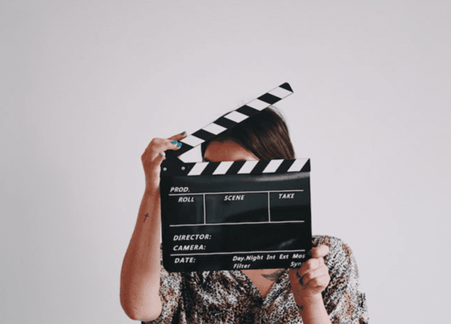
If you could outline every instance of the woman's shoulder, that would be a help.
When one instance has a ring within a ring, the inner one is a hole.
[[[325,263],[328,268],[330,277],[330,281],[323,294],[326,308],[332,322],[349,323],[368,323],[368,313],[365,295],[360,289],[360,284],[359,273],[356,261],[350,247],[341,239],[335,237],[322,235],[317,235],[313,237],[313,245],[316,246],[322,244],[329,246],[329,253],[324,259]]]
[[[339,246],[345,244],[342,239],[333,236],[325,235],[313,235],[312,238],[313,247],[320,245],[326,245],[330,247],[328,248]]]
[[[351,265],[355,265],[355,260],[350,246],[341,239],[336,237],[325,235],[314,235],[312,241],[314,247],[320,245],[327,245],[329,248],[329,255],[325,258],[326,262],[330,264],[331,262],[338,263],[336,262]]]

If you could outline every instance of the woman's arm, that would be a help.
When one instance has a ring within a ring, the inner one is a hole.
[[[178,149],[181,144],[176,142],[186,137],[185,133],[166,139],[154,138],[141,157],[146,177],[146,189],[142,200],[133,234],[123,261],[121,277],[121,286],[120,297],[122,306],[126,314],[132,319],[146,321],[155,319],[160,315],[162,307],[159,294],[160,284],[160,197],[159,193],[160,165],[164,158],[164,151]]]
[[[313,244],[325,244],[329,247],[330,251],[327,257],[325,257],[325,262],[330,274],[330,282],[323,294],[323,300],[332,323],[336,324],[343,323],[356,323],[365,324],[369,322],[367,305],[365,295],[360,288],[358,267],[352,251],[349,246],[340,239],[328,236],[319,236],[314,240]]]
[[[325,245],[321,245],[312,249],[312,258],[307,261],[298,269],[290,269],[290,281],[292,290],[301,315],[304,323],[307,324],[330,324],[331,322],[329,316],[326,311],[321,292],[324,290],[329,283],[330,279],[328,269],[324,262],[324,258],[329,252],[329,248]]]
[[[302,316],[304,323],[325,323],[358,323],[363,324],[369,322],[365,294],[360,291],[358,270],[356,262],[352,252],[348,245],[336,238],[328,236],[319,236],[314,239],[313,245],[319,245],[312,250],[312,258],[303,264],[299,270],[291,269],[290,276],[292,290]],[[313,298],[309,297],[309,292],[313,292]],[[321,296],[317,293],[322,290]],[[325,310],[328,320],[324,315]]]

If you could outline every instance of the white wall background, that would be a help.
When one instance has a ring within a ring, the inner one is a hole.
[[[3,0],[0,5],[1,192],[0,197],[0,323],[131,323],[122,310],[118,299],[121,263],[132,232],[144,186],[140,157],[150,139],[198,129],[222,114],[288,80],[296,93],[278,104],[287,117],[298,157],[312,158],[313,233],[339,236],[353,248],[359,265],[363,289],[367,295],[372,323],[422,323],[445,322],[450,299],[451,159],[451,5],[449,1],[387,1],[201,1]]]

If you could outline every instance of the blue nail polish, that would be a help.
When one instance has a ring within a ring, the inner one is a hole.
[[[183,146],[182,145],[182,143],[178,142],[177,145],[179,147]]]
[[[172,144],[177,144],[178,143],[175,139],[174,141],[173,139]]]

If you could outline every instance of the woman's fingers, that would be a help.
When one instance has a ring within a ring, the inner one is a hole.
[[[324,245],[320,245],[316,247],[311,249],[312,254],[312,258],[311,258],[305,262],[303,264],[299,270],[298,269],[298,273],[301,277],[308,273],[323,267],[327,269],[324,262],[324,256],[325,256],[329,253],[329,249],[328,246]]]
[[[322,291],[325,287],[326,288],[329,283],[330,279],[330,277],[328,273],[320,275],[311,278],[307,278],[303,277],[302,280],[303,285],[305,285],[311,288],[312,289],[316,289],[321,288],[318,290]]]
[[[324,261],[322,258],[320,259],[313,258],[308,260],[299,268],[298,273],[300,276],[304,276],[306,274],[310,272],[318,269],[322,266],[324,265]]]
[[[311,270],[307,272],[302,273],[302,275],[300,271],[298,271],[299,276],[301,277],[304,284],[306,284],[310,282],[312,280],[323,276],[328,275],[328,269],[323,262],[323,264],[320,263],[320,265],[318,267]]]
[[[312,254],[312,258],[306,261],[301,267],[302,268],[297,269],[296,276],[299,280],[299,282],[302,286],[311,288],[312,289],[320,291],[326,287],[329,282],[330,278],[328,269],[324,262],[324,258],[329,252],[329,247],[325,245],[321,245],[311,249]]]
[[[155,159],[159,153],[163,153],[167,150],[178,150],[183,145],[179,141],[186,137],[186,132],[172,136],[167,139],[159,138],[155,138],[151,140],[151,141],[142,155],[142,160],[144,164],[149,163]]]
[[[181,132],[183,133],[177,134],[175,135],[170,137],[169,140],[173,140],[180,141],[182,139],[187,137],[187,136],[186,132]]]
[[[328,285],[330,280],[329,271],[327,267],[324,262],[324,260],[321,256],[320,258],[313,258],[308,260],[298,269],[293,269],[290,272],[290,278],[293,291],[295,298],[298,303],[301,302],[302,298],[315,295],[321,293]]]
[[[290,269],[290,283],[294,297],[298,305],[304,305],[305,300],[319,295],[328,285],[330,281],[329,269],[327,267],[323,258],[330,252],[328,246],[324,245],[320,245],[311,249],[311,258],[304,262],[299,269]]]
[[[179,149],[182,145],[179,141],[187,137],[187,136],[186,132],[182,132],[184,133],[174,135],[170,137],[167,139],[158,138],[154,138],[149,145],[147,149],[149,149],[154,152],[159,152],[157,153],[163,152],[167,150],[175,150]]]
[[[143,158],[147,160],[151,160],[155,158],[158,154],[163,152],[167,150],[176,150],[180,148],[181,147],[181,143],[180,143],[176,140],[165,139],[159,138],[155,138],[151,140],[151,141],[143,154]]]
[[[329,252],[329,247],[326,245],[320,245],[316,247],[311,249],[312,254],[312,258],[322,258],[326,256]]]
[[[156,138],[152,139],[144,152],[141,157],[144,170],[146,175],[146,179],[147,187],[151,189],[153,188],[157,188],[159,183],[160,166],[165,157],[165,151],[170,150],[178,150],[183,145],[179,141],[186,137],[186,133],[182,133],[173,136],[167,139],[161,138]]]

